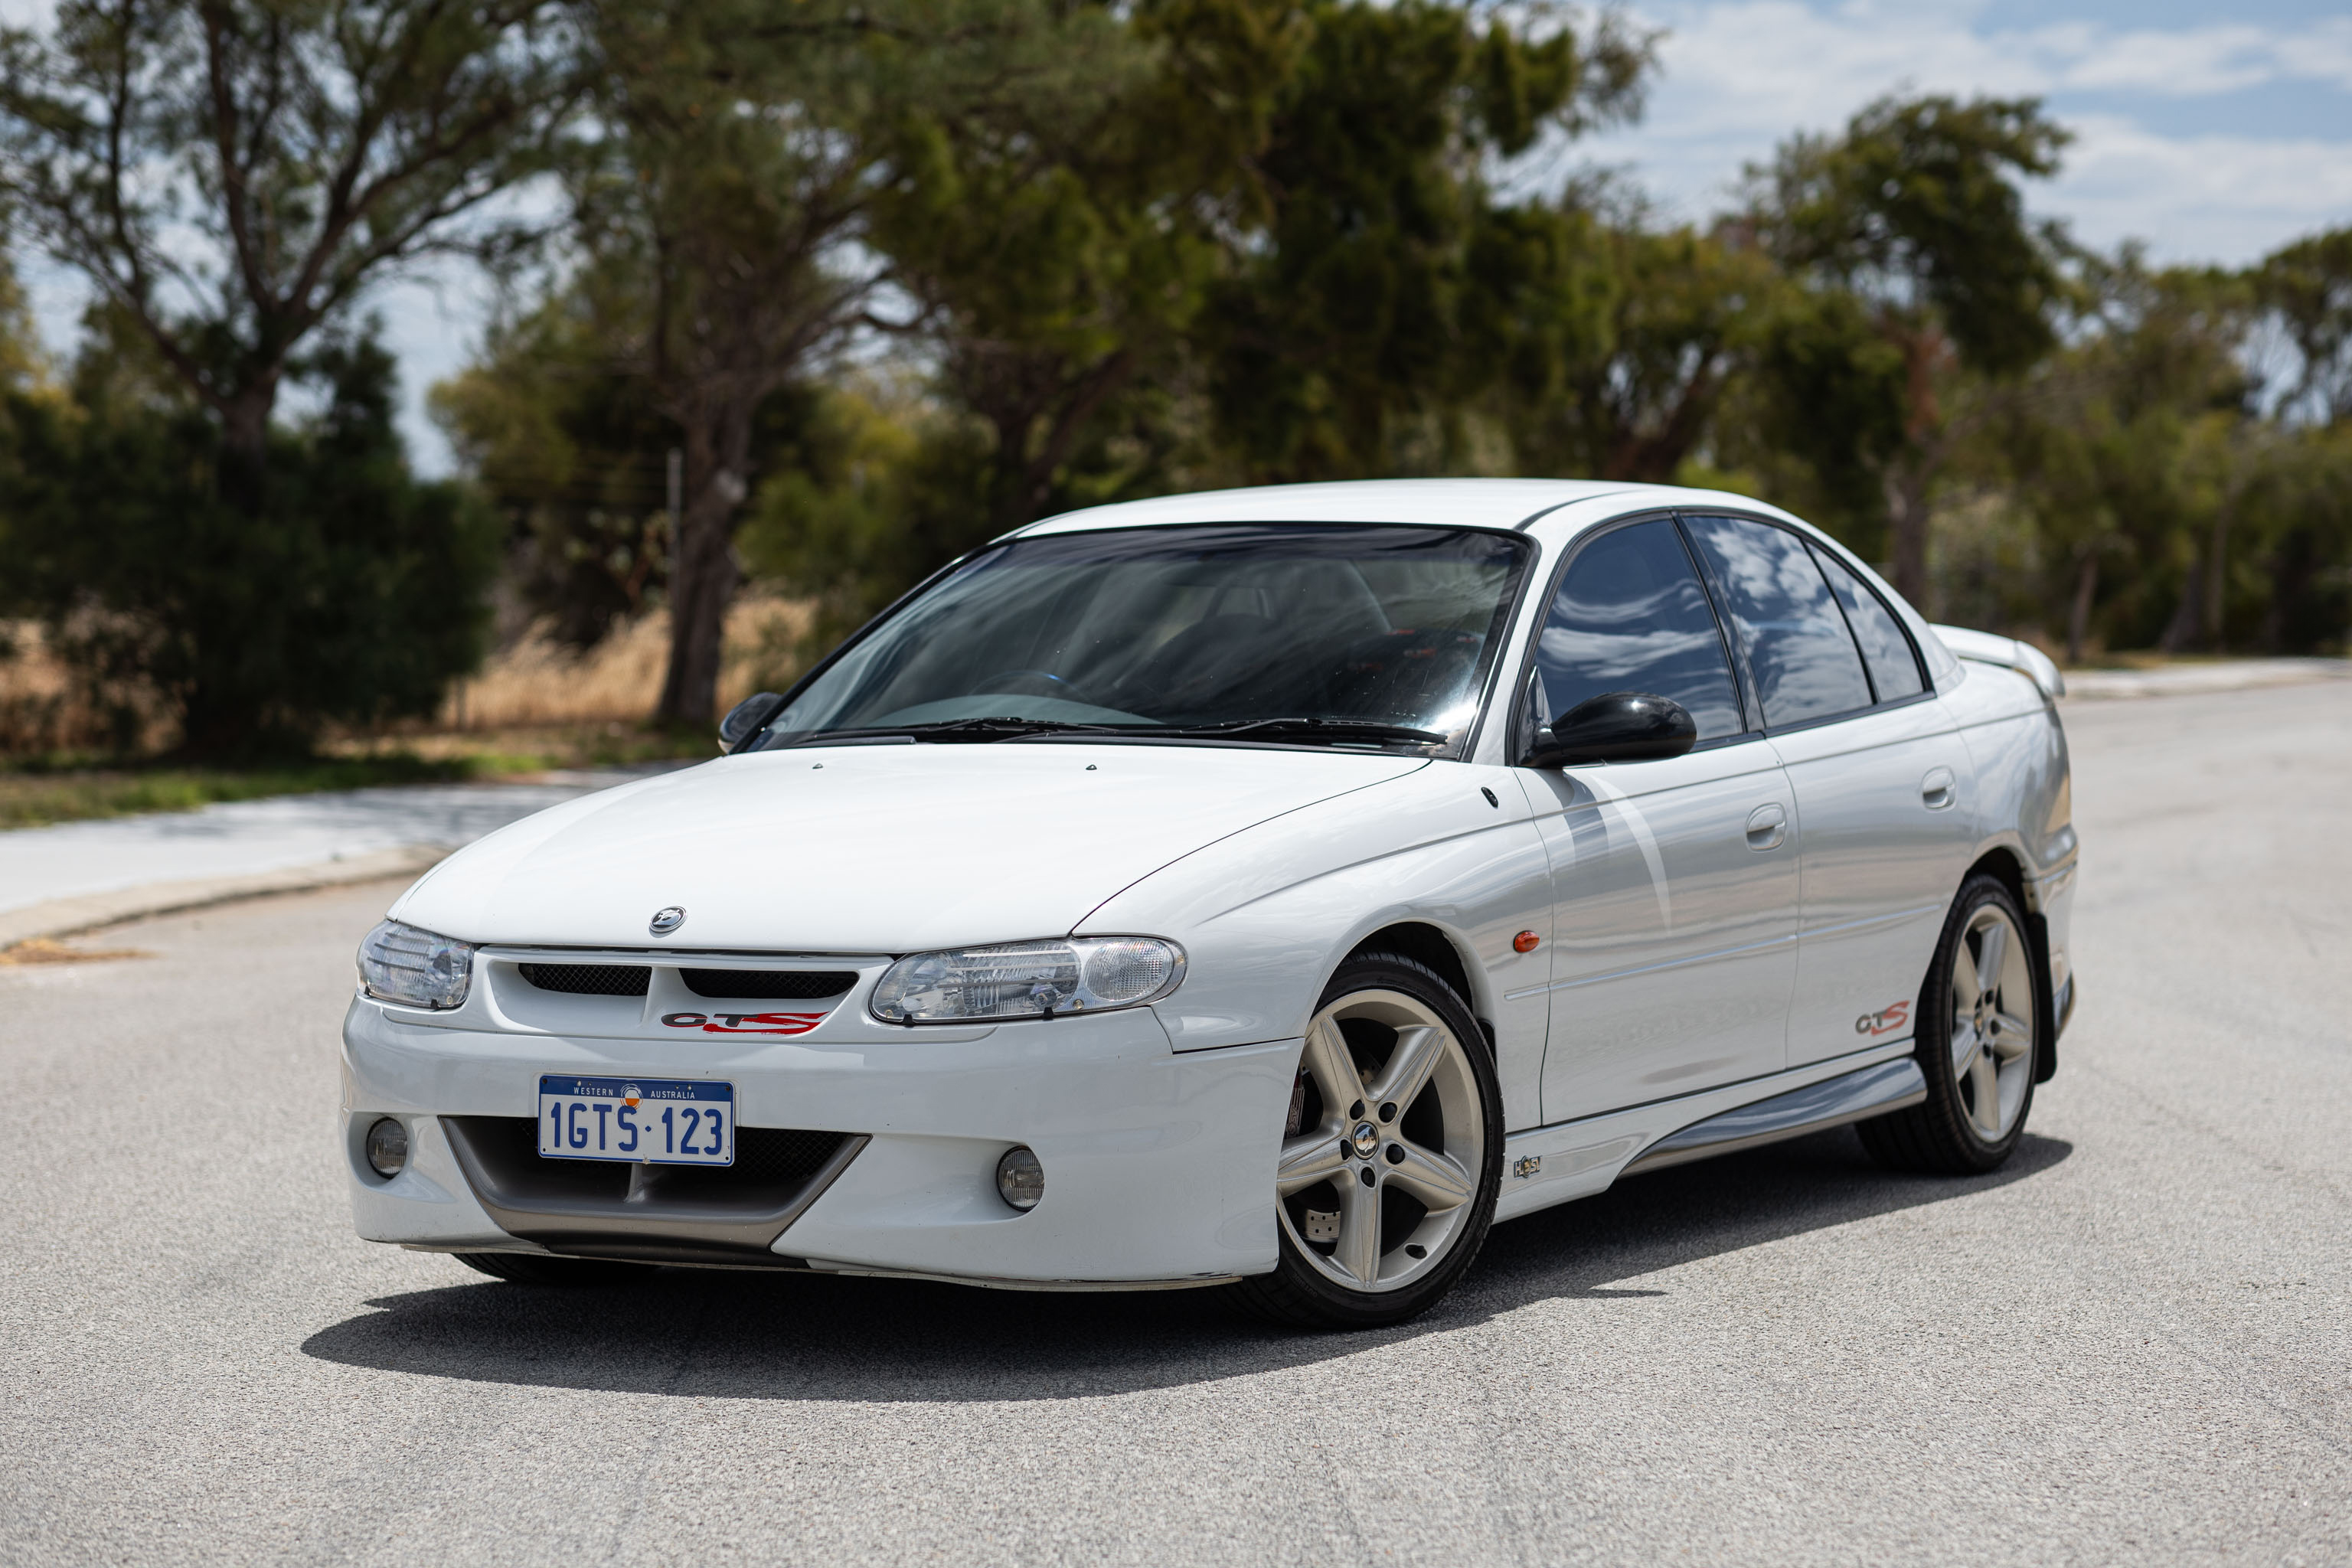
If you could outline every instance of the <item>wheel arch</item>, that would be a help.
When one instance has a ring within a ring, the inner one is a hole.
[[[1440,976],[1453,989],[1479,1026],[1491,1057],[1496,1049],[1495,1026],[1481,993],[1482,988],[1473,977],[1476,971],[1451,933],[1425,921],[1403,920],[1383,925],[1355,942],[1339,960],[1340,964],[1370,952],[1394,952],[1423,963]]]

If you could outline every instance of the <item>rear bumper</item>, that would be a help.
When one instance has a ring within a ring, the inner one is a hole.
[[[354,1001],[344,1022],[344,1152],[356,1226],[362,1237],[438,1250],[528,1250],[912,1274],[1024,1285],[1197,1282],[1267,1271],[1276,1260],[1272,1176],[1299,1043],[1294,1039],[1178,1055],[1149,1009],[1002,1026],[975,1037],[943,1039],[919,1029],[840,1041],[656,1041],[514,1034],[417,1026],[363,998]],[[502,1186],[467,1140],[475,1118],[535,1118],[538,1078],[546,1072],[717,1078],[735,1083],[742,1126],[842,1133],[844,1155],[803,1195],[776,1194],[754,1214],[600,1199],[565,1205],[510,1181]],[[995,1162],[1015,1143],[1034,1149],[1047,1174],[1045,1199],[1025,1214],[1010,1209],[995,1193]],[[387,1114],[409,1125],[411,1164],[391,1183],[375,1176],[362,1156],[365,1127]],[[763,1249],[758,1242],[762,1214],[779,1226]]]

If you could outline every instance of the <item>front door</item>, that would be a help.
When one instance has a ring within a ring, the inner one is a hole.
[[[1555,903],[1543,1110],[1546,1121],[1569,1120],[1776,1072],[1784,1065],[1786,1013],[1794,976],[1798,887],[1794,796],[1776,753],[1747,723],[1725,642],[1681,531],[1666,518],[1619,526],[1581,545],[1546,614],[1528,697],[1535,713],[1554,716],[1604,691],[1645,691],[1674,698],[1698,721],[1700,746],[1679,759],[1554,771],[1520,770],[1551,860]]]

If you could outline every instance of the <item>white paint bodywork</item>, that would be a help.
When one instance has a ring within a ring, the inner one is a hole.
[[[2015,644],[1991,637],[1953,652],[1888,591],[1928,659],[1935,689],[1908,704],[1654,763],[1549,773],[1509,767],[1509,703],[1559,567],[1590,530],[1627,515],[1676,508],[1784,516],[1738,497],[1651,487],[1550,481],[1398,481],[1224,492],[1106,507],[1033,525],[1030,533],[1241,520],[1428,523],[1522,530],[1537,549],[1477,723],[1461,761],[1286,747],[1085,742],[800,747],[730,757],[551,808],[457,853],[401,896],[394,918],[485,946],[465,1005],[439,1015],[354,997],[344,1026],[346,1147],[357,1226],[365,1237],[435,1248],[532,1248],[500,1230],[466,1184],[436,1118],[535,1115],[538,1075],[563,1071],[723,1078],[737,1084],[742,1124],[860,1133],[873,1140],[774,1245],[812,1266],[1024,1284],[1191,1282],[1265,1271],[1276,1258],[1272,1173],[1302,1031],[1328,974],[1368,935],[1404,922],[1433,930],[1457,954],[1474,1013],[1492,1031],[1508,1130],[1503,1217],[1605,1188],[1649,1143],[1715,1113],[1909,1052],[1909,1030],[1856,1026],[1916,997],[1947,906],[1970,864],[2005,853],[2048,931],[2053,981],[2063,986],[2074,853],[2063,742],[2047,683]],[[1152,1007],[1036,1022],[905,1029],[871,1018],[866,997],[897,954],[1062,934],[1154,934],[1185,947],[1183,984]],[[797,1038],[709,1037],[659,1022],[697,1002],[675,971],[693,963],[856,970],[858,983]],[[538,992],[513,967],[533,955],[569,963],[600,955],[655,966],[646,998]],[[995,1196],[994,1160],[1015,1142],[1035,1149],[1048,1175],[1045,1201],[1024,1215]],[[364,1126],[385,1114],[411,1125],[415,1162],[387,1184],[360,1157]],[[667,904],[690,911],[675,936],[650,937],[647,918]]]

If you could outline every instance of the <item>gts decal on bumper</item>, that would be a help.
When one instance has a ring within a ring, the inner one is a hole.
[[[709,1015],[683,1011],[663,1016],[660,1021],[665,1026],[711,1033],[750,1033],[793,1036],[807,1033],[822,1022],[826,1013],[766,1013],[749,1015]]]
[[[1866,1014],[1857,1018],[1854,1026],[1856,1034],[1875,1037],[1905,1028],[1909,1024],[1908,1012],[1910,1002],[1906,999],[1875,1013]]]

